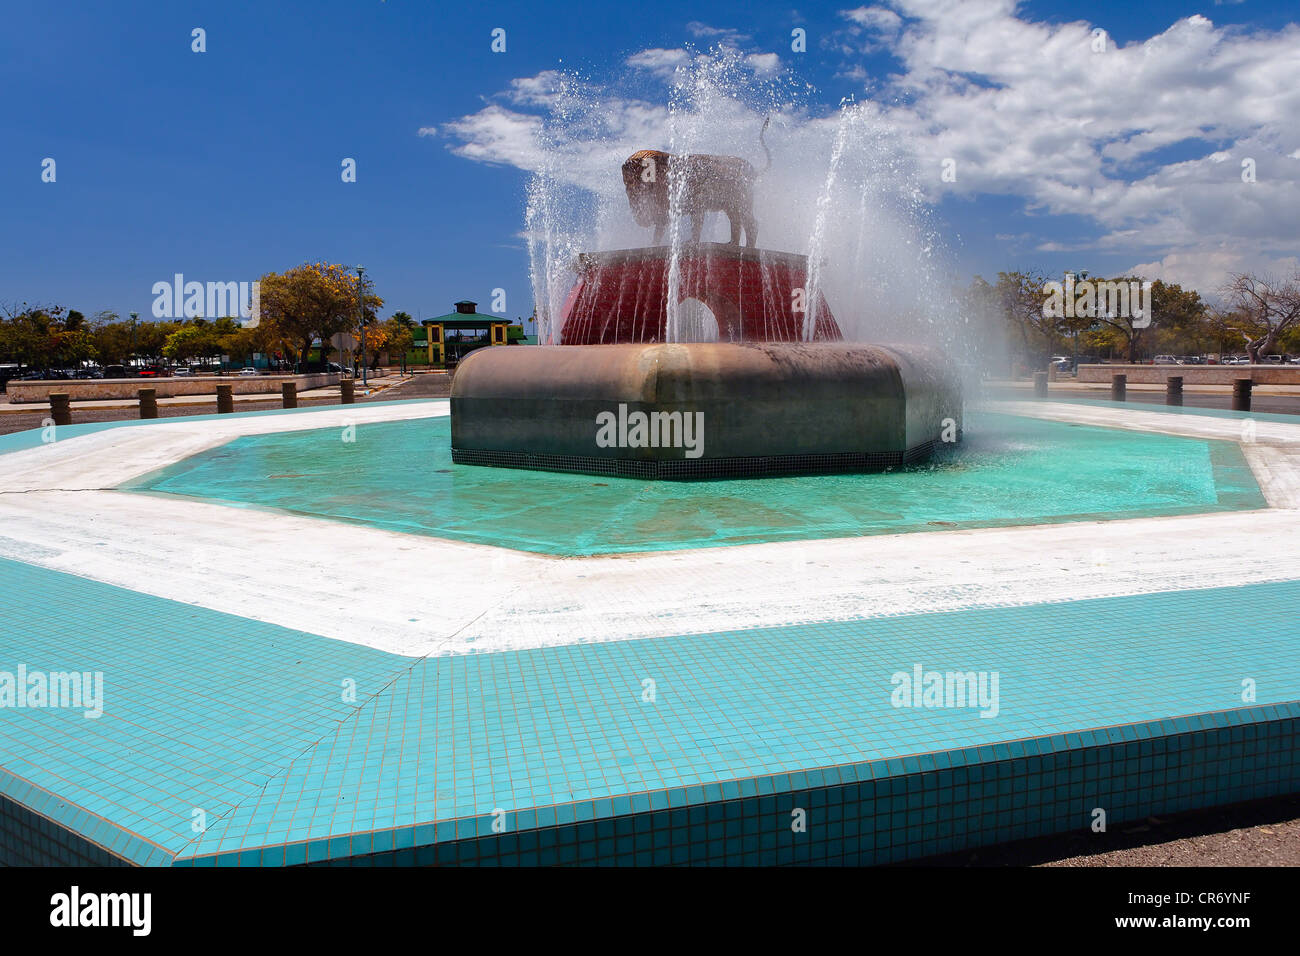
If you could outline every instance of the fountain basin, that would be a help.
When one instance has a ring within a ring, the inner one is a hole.
[[[961,392],[955,367],[941,352],[919,346],[830,343],[694,343],[508,347],[477,350],[456,371],[451,394],[452,456],[456,463],[659,479],[708,478],[883,469],[926,458],[939,442],[959,439],[962,420]]]
[[[669,334],[668,306],[673,294],[670,279],[673,250],[666,245],[581,254],[576,264],[578,277],[560,313],[560,343],[572,345],[661,342],[684,338],[693,341],[761,341],[766,342],[841,341],[842,333],[821,291],[810,292],[809,260],[805,255],[717,243],[686,243],[678,254],[680,288],[675,290],[676,300],[694,299],[708,309],[718,326],[713,337]],[[815,313],[806,330],[807,310]]]

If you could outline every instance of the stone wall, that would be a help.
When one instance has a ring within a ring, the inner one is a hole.
[[[1077,382],[1110,384],[1113,374],[1127,375],[1127,384],[1165,384],[1169,376],[1183,376],[1184,386],[1203,385],[1230,385],[1237,379],[1250,378],[1255,385],[1300,385],[1300,366],[1265,365],[1235,366],[1213,365],[1200,366],[1140,365],[1079,365]]]
[[[69,394],[71,402],[102,400],[136,400],[139,388],[154,388],[158,399],[189,395],[203,395],[215,397],[217,384],[230,384],[234,394],[280,394],[282,382],[295,382],[299,392],[338,384],[342,376],[338,373],[317,373],[304,375],[212,376],[151,377],[116,379],[53,381],[10,381],[7,388],[11,404],[47,403],[50,392]]]

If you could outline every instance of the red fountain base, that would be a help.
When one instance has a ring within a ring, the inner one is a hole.
[[[807,256],[715,243],[685,245],[680,254],[679,302],[694,298],[709,308],[717,322],[719,341],[802,342],[806,311],[812,306],[806,296],[808,263]],[[665,342],[667,334],[670,247],[659,246],[581,255],[578,266],[579,278],[565,302],[559,322],[559,343],[566,345]],[[841,341],[842,334],[822,295],[817,293],[813,341]]]

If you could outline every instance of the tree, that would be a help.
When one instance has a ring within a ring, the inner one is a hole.
[[[1166,351],[1172,354],[1199,353],[1212,350],[1214,336],[1207,321],[1209,310],[1197,291],[1192,289],[1185,290],[1178,284],[1157,280],[1152,283],[1151,293],[1153,329],[1156,333],[1157,342],[1163,342]]]
[[[1129,363],[1139,362],[1144,340],[1164,341],[1166,348],[1173,352],[1199,351],[1210,336],[1206,323],[1207,308],[1195,290],[1184,290],[1177,284],[1154,280],[1150,286],[1150,315],[1146,315],[1140,296],[1135,296],[1133,291],[1141,289],[1145,280],[1131,275],[1110,280],[1089,279],[1097,287],[1108,283],[1112,289],[1127,288],[1129,301],[1127,315],[1122,308],[1116,309],[1114,299],[1106,296],[1107,311],[1101,311],[1102,295],[1098,290],[1095,323],[1087,338],[1091,345],[1124,352]]]
[[[92,332],[87,328],[78,328],[71,330],[64,330],[58,334],[58,347],[59,356],[67,363],[78,366],[86,362],[95,360],[98,355]]]
[[[43,368],[52,364],[56,342],[53,327],[61,317],[62,309],[58,307],[30,306],[25,302],[20,305],[15,303],[4,306],[4,341],[6,356],[23,365]]]
[[[267,344],[264,330],[259,326],[254,328],[237,327],[218,336],[220,353],[238,358],[241,364],[251,364],[253,354],[260,351],[275,351],[273,347]]]
[[[980,291],[984,298],[991,301],[1008,323],[1019,340],[1027,359],[1032,359],[1036,367],[1046,368],[1049,363],[1053,348],[1060,342],[1065,328],[1061,318],[1047,314],[1044,305],[1047,297],[1044,289],[1045,279],[1041,274],[1021,271],[999,272],[997,284],[990,286],[981,280],[985,288]]]
[[[1300,353],[1300,324],[1297,324],[1278,336],[1277,346],[1290,354]]]
[[[1279,339],[1300,324],[1300,269],[1289,278],[1283,281],[1271,276],[1248,273],[1232,273],[1223,291],[1229,307],[1243,318],[1243,327],[1237,330],[1246,337],[1246,348],[1252,363],[1259,363],[1261,355],[1271,354]]]
[[[130,355],[131,345],[131,322],[122,321],[116,312],[102,311],[95,315],[89,324],[101,362],[105,364],[125,364]]]
[[[383,328],[385,340],[390,353],[395,351],[399,354],[402,371],[405,375],[406,365],[406,354],[413,346],[414,340],[412,330],[415,324],[414,320],[406,313],[400,311],[395,313],[384,323]]]
[[[282,274],[269,273],[260,279],[262,325],[267,326],[269,337],[291,343],[297,350],[301,361],[306,362],[314,341],[321,340],[323,358],[330,338],[338,333],[352,331],[359,325],[357,280],[343,265],[319,262],[303,264]],[[384,303],[377,295],[365,294],[364,299],[366,310],[370,315]]]
[[[47,368],[65,364],[78,364],[95,358],[98,353],[95,337],[83,314],[75,310],[67,310],[59,306],[29,306],[24,302],[22,306],[12,305],[0,308],[0,338],[5,356],[28,366]]]
[[[162,348],[163,355],[173,361],[195,358],[206,358],[218,353],[220,348],[215,327],[200,319],[192,322],[183,324],[168,335]]]
[[[134,351],[135,355],[156,362],[163,358],[163,349],[169,336],[182,324],[178,321],[165,320],[161,321],[138,321],[133,333],[135,342]]]
[[[1104,307],[1096,291],[1099,286],[1105,285],[1110,289],[1123,289],[1128,294],[1135,286],[1139,288],[1142,280],[1131,277],[1121,277],[1109,280],[1099,277],[1088,276],[1085,280],[1093,290],[1090,302],[1084,297],[1089,309],[1086,320],[1088,327],[1085,339],[1092,345],[1124,352],[1128,363],[1136,363],[1138,344],[1144,330],[1152,321],[1152,316],[1137,313],[1141,300],[1134,302],[1130,294],[1127,312],[1117,307],[1107,292]],[[1080,309],[1076,303],[1076,312]]]

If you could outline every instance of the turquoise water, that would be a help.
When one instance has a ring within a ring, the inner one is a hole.
[[[583,555],[904,532],[1193,513],[1265,507],[1264,500],[1236,444],[1082,426],[1003,415],[982,414],[967,419],[967,439],[930,463],[884,473],[692,482],[663,482],[457,465],[450,459],[449,418],[358,425],[352,442],[337,428],[245,436],[131,482],[128,490],[188,496],[355,522],[389,529],[558,555]]]

